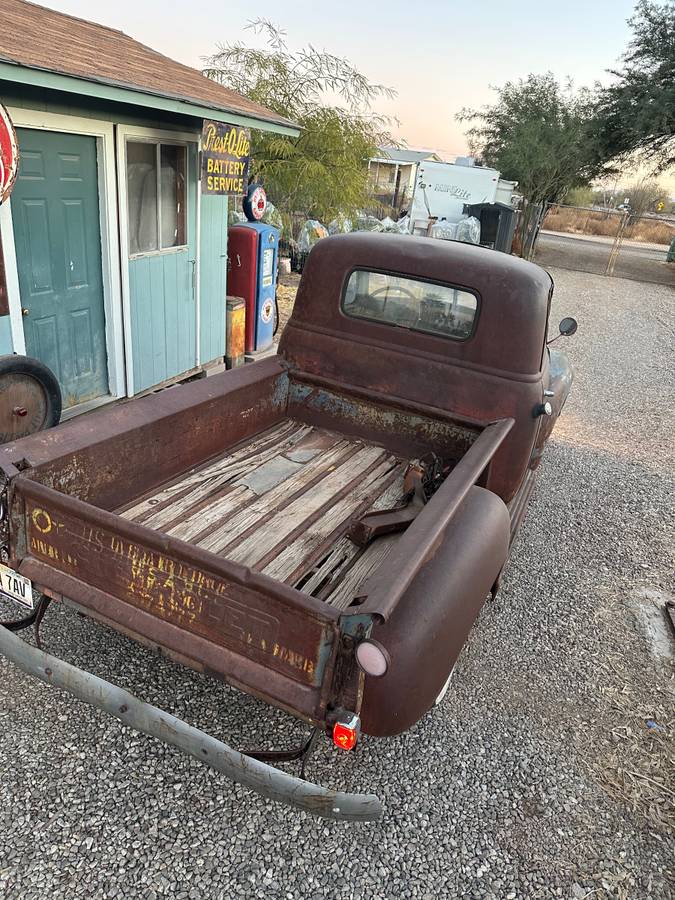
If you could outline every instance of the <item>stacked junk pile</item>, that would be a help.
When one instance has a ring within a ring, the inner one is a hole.
[[[282,255],[290,257],[292,269],[301,272],[308,253],[317,241],[328,235],[356,231],[366,231],[411,234],[445,240],[468,242],[510,254],[515,229],[519,199],[515,191],[518,183],[502,179],[499,170],[477,165],[471,157],[460,157],[453,163],[425,160],[419,163],[415,176],[415,184],[408,210],[396,221],[389,217],[381,219],[361,211],[354,219],[343,217],[335,218],[327,227],[316,220],[305,221],[300,228],[297,241],[291,241],[281,248]]]
[[[341,216],[332,220],[327,227],[317,220],[309,219],[302,224],[297,241],[293,240],[287,241],[281,249],[282,254],[289,256],[292,271],[302,272],[308,253],[319,240],[330,235],[364,231],[399,234],[408,234],[412,232],[410,216],[406,214],[396,221],[388,216],[381,219],[361,211],[354,219]],[[431,224],[428,232],[429,236],[440,239],[464,241],[476,244],[480,244],[480,221],[472,216],[466,216],[460,222],[454,223],[442,219]]]

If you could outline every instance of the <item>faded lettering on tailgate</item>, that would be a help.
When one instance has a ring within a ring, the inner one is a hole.
[[[312,637],[287,616],[285,621],[260,607],[260,599],[255,591],[210,575],[189,564],[69,515],[34,506],[28,500],[27,517],[30,554],[55,567],[156,616],[216,643],[260,660],[277,669],[314,684],[316,676],[316,658],[307,652],[308,638],[317,653],[322,639],[322,624],[313,620]],[[303,647],[297,646],[300,632],[304,632]]]

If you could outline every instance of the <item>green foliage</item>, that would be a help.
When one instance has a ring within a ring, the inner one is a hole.
[[[566,205],[581,207],[590,207],[599,203],[598,192],[589,187],[576,187],[568,191],[565,197],[564,201]]]
[[[386,131],[388,120],[372,113],[371,103],[380,96],[392,97],[394,92],[381,85],[371,83],[346,60],[310,46],[296,51],[288,50],[283,32],[265,20],[256,20],[249,27],[266,37],[266,47],[258,49],[237,43],[219,46],[217,53],[209,59],[204,74],[300,125],[302,130],[298,138],[255,131],[252,136],[253,176],[263,182],[272,200],[280,210],[287,225],[295,213],[327,222],[339,215],[351,216],[368,202],[368,179],[367,160],[375,154],[380,143],[395,144]]]
[[[550,72],[544,75],[531,75],[516,82],[508,82],[497,90],[497,101],[492,105],[478,110],[464,109],[458,116],[459,120],[474,123],[467,133],[472,151],[478,156],[483,164],[497,168],[505,179],[518,181],[518,189],[531,203],[560,202],[571,188],[586,185],[604,169],[592,139],[591,125],[594,108],[594,95],[586,89],[574,91],[571,84],[562,87]]]
[[[657,173],[675,165],[675,3],[671,0],[663,4],[641,0],[629,22],[633,30],[633,37],[623,58],[623,68],[613,72],[617,79],[615,83],[601,92],[596,118],[597,144],[601,157],[625,160],[634,155],[649,163]]]

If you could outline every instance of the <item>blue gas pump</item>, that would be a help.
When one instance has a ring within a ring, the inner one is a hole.
[[[229,261],[228,294],[243,297],[246,305],[246,353],[253,353],[268,349],[273,342],[278,262],[279,228],[256,220],[229,227],[228,236],[228,255]],[[253,184],[253,196],[256,201],[251,209],[251,200],[243,205],[250,219],[254,215],[259,218],[264,212],[264,191],[261,200],[259,194],[263,189]]]

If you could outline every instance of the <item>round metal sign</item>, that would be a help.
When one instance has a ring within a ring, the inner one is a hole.
[[[269,299],[265,301],[261,310],[261,317],[262,321],[266,324],[271,320],[273,312],[273,302]]]
[[[0,102],[0,205],[9,197],[17,176],[19,160],[19,150],[16,135],[13,124],[5,107]]]
[[[266,193],[262,185],[254,184],[249,186],[248,194],[243,203],[244,212],[249,221],[260,221],[264,215],[267,205]]]

